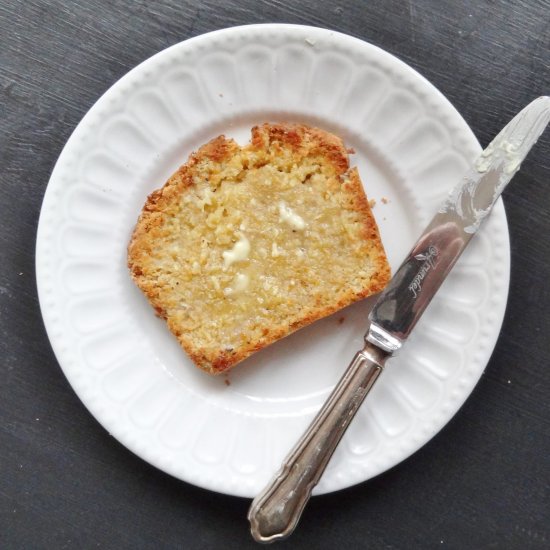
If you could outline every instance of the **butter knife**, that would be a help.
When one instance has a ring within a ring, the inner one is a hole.
[[[309,427],[284,461],[280,470],[266,487],[253,501],[248,514],[252,535],[258,542],[269,542],[286,537],[293,532],[316,484],[319,480],[340,440],[364,399],[384,369],[386,360],[401,349],[422,314],[463,251],[488,215],[502,192],[519,168],[521,163],[550,121],[550,96],[543,96],[533,101],[512,119],[481,154],[459,184],[452,190],[386,288],[380,295],[369,315],[370,324],[363,349],[358,351],[342,377]]]

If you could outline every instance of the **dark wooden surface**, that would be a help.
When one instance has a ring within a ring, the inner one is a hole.
[[[129,69],[160,50],[192,36],[223,27],[256,22],[288,22],[327,27],[365,39],[400,57],[434,83],[456,105],[483,144],[518,110],[537,95],[550,93],[550,2],[538,0],[467,1],[441,0],[314,1],[244,0],[234,2],[55,0],[2,0],[0,8],[0,548],[190,548],[254,548],[245,518],[249,501],[208,492],[176,480],[141,461],[108,435],[77,399],[56,362],[43,327],[35,289],[34,244],[40,206],[52,167],[69,135],[96,99]],[[525,549],[550,547],[550,341],[550,137],[547,133],[504,195],[512,242],[512,271],[509,303],[501,336],[484,376],[465,406],[438,436],[406,462],[374,480],[312,501],[295,536],[280,546],[289,548],[460,549]]]

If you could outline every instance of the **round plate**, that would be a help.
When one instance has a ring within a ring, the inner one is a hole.
[[[49,182],[41,212],[37,244],[37,277],[41,308],[50,340],[62,369],[83,403],[110,433],[137,455],[176,477],[202,487],[238,496],[253,496],[264,486],[323,402],[361,343],[372,301],[360,302],[279,342],[241,364],[227,377],[212,377],[196,369],[130,279],[126,264],[126,247],[146,195],[159,186],[201,144],[222,133],[246,143],[252,126],[265,121],[303,122],[336,132],[355,152],[350,161],[358,166],[369,197],[377,201],[374,212],[394,272],[448,191],[481,148],[461,116],[437,90],[408,66],[376,47],[348,36],[316,28],[286,25],[258,25],[221,30],[180,43],[145,61],[115,84],[88,112],[65,146]],[[499,201],[490,219],[474,240],[432,303],[399,357],[393,358],[345,436],[315,493],[334,491],[368,479],[399,463],[429,440],[453,416],[475,386],[493,350],[503,318],[509,281],[509,240],[503,204]]]

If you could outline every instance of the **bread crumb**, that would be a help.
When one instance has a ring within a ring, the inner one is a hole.
[[[387,204],[389,203],[389,199],[385,197],[382,197],[381,200],[383,204]]]
[[[19,276],[23,275],[23,272],[19,272],[18,274]]]
[[[350,154],[355,154],[356,152],[354,148],[352,147],[350,147],[346,149],[347,153]]]
[[[315,40],[310,38],[306,38],[305,41],[309,46],[313,46],[317,43],[316,42]]]
[[[224,98],[223,93],[219,92],[221,93],[218,94],[220,98],[223,98],[223,96]]]
[[[369,205],[371,209],[375,207],[376,205],[376,200],[374,199],[370,199],[369,201]]]
[[[226,386],[230,386],[231,384],[230,380],[227,377],[224,381],[224,383]]]
[[[338,323],[341,324],[345,321],[345,317],[341,317],[338,319]]]

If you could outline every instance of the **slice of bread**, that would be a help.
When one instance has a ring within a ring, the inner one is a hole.
[[[290,124],[265,124],[252,128],[252,141],[243,147],[221,135],[200,148],[163,186],[148,197],[134,231],[128,250],[128,262],[132,277],[197,366],[212,374],[221,373],[260,349],[296,330],[382,289],[390,279],[390,270],[375,221],[356,169],[350,169],[347,152],[340,138],[320,129]]]

